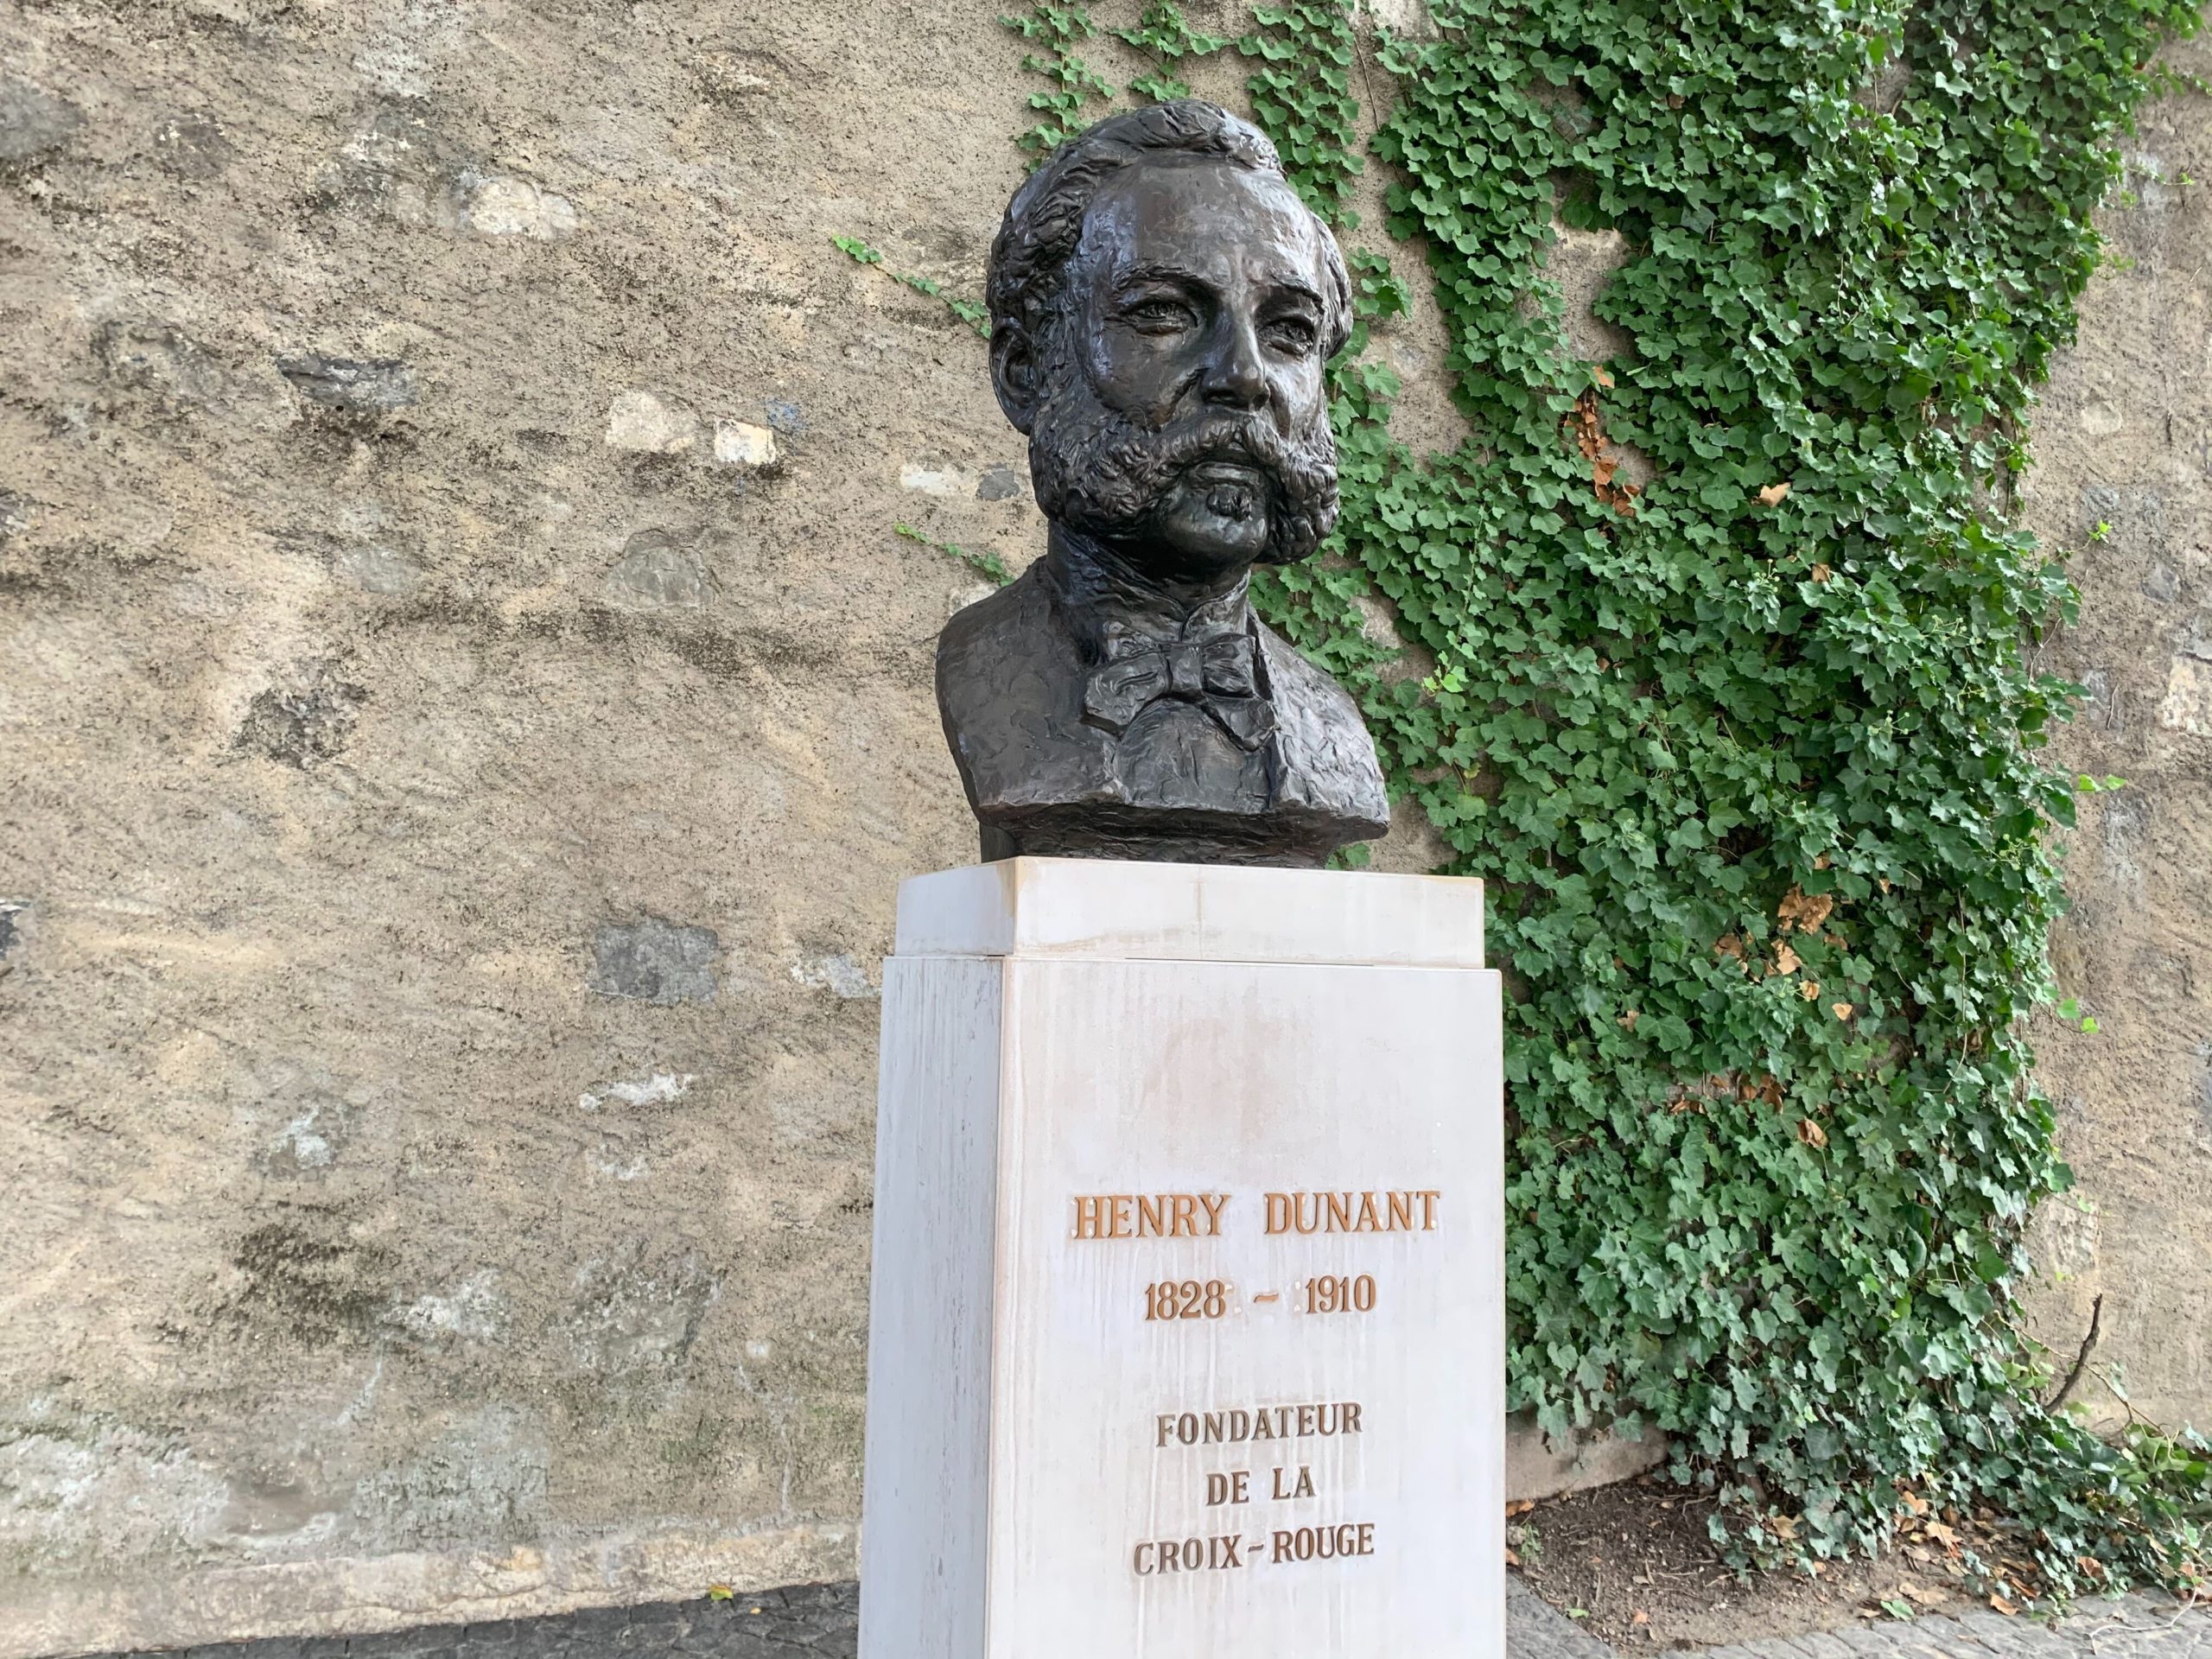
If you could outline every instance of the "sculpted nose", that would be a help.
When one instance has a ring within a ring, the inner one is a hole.
[[[1248,320],[1225,315],[1208,364],[1204,391],[1206,403],[1213,406],[1250,412],[1263,409],[1268,402],[1269,386],[1256,333]]]

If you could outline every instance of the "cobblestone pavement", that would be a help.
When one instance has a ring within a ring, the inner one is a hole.
[[[2212,1611],[2176,1611],[2171,1604],[2133,1596],[2115,1603],[2083,1603],[2058,1627],[1987,1612],[1887,1623],[1824,1635],[1765,1640],[1708,1650],[1706,1659],[1852,1659],[1855,1655],[1896,1656],[1897,1659],[2212,1659]]]
[[[722,1601],[651,1604],[537,1618],[430,1627],[364,1637],[270,1640],[183,1649],[183,1659],[626,1659],[629,1656],[699,1656],[703,1659],[785,1659],[799,1655],[853,1659],[856,1652],[858,1586],[851,1583],[776,1590]],[[2212,1659],[2212,1613],[2133,1599],[2083,1606],[2060,1630],[1991,1613],[1860,1626],[1833,1634],[1771,1639],[1709,1650],[1706,1659]],[[1551,1608],[1514,1579],[1509,1587],[1509,1659],[1627,1659]],[[1297,1659],[1370,1659],[1364,1654]]]

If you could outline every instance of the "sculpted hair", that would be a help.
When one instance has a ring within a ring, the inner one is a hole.
[[[1286,178],[1279,156],[1269,140],[1253,125],[1211,104],[1192,99],[1145,107],[1109,117],[1060,145],[1013,197],[993,246],[987,293],[995,342],[1007,334],[1019,334],[1035,347],[1043,346],[1061,305],[1065,265],[1079,244],[1085,216],[1095,196],[1106,181],[1126,168],[1165,156],[1213,157],[1227,164]],[[1348,275],[1335,238],[1321,226],[1331,290],[1325,356],[1333,356],[1349,334],[1351,306]]]

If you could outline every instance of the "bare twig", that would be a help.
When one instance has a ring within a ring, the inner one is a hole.
[[[2100,1337],[2102,1296],[2101,1292],[2093,1300],[2091,1322],[2074,1363],[2063,1383],[2048,1403],[2047,1409],[2054,1414],[2063,1406],[2083,1375],[2092,1351]]]

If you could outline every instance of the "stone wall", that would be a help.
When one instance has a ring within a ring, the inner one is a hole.
[[[0,1656],[497,1615],[853,1571],[863,1363],[876,974],[899,878],[971,857],[971,830],[930,702],[930,644],[978,578],[894,524],[1023,563],[1039,538],[1019,442],[988,398],[977,338],[940,305],[837,253],[838,233],[970,295],[1020,160],[1007,143],[1029,86],[993,9],[876,0],[752,9],[702,0],[27,0],[0,17]],[[2084,626],[2061,645],[2101,689],[2069,753],[2139,783],[2086,818],[2065,970],[2105,1030],[2050,1046],[2094,1217],[2069,1211],[2057,1253],[2077,1274],[2044,1308],[2059,1336],[2091,1287],[2110,1284],[2106,1344],[2175,1415],[2205,1410],[2207,1077],[2202,799],[2212,736],[2199,192],[2149,181],[2114,222],[2141,263],[2101,278],[2040,431],[2042,527],[2086,550]],[[1408,379],[1407,435],[1452,435],[1427,308],[1384,343]],[[2143,138],[2172,173],[2208,143],[2202,104],[2163,105]],[[1421,868],[1433,855],[1407,824],[1382,862]],[[1607,250],[1568,246],[1586,289]]]
[[[2135,1410],[2165,1425],[2212,1431],[2212,195],[2193,180],[2212,177],[2212,102],[2183,95],[2148,105],[2127,145],[2125,187],[2101,217],[2115,262],[2094,278],[2082,303],[2080,342],[2061,356],[2033,423],[2024,519],[2052,549],[2067,550],[2082,596],[2080,619],[2042,652],[2044,665],[2088,689],[2090,703],[2056,742],[2057,758],[2077,772],[2126,779],[2126,789],[2085,798],[2067,850],[2071,913],[2056,933],[2053,955],[2058,982],[2100,1027],[2084,1035],[2045,1019],[2037,1032],[2042,1083],[2059,1109],[2062,1140],[2080,1185],[2039,1217],[2036,1236],[2042,1280],[2032,1325],[2068,1370],[2088,1332],[2094,1298],[2105,1298],[2093,1369],[2114,1362]],[[2127,1409],[2093,1373],[2075,1395],[2107,1422]],[[2201,76],[2212,70],[2212,52],[2202,40],[2172,48],[2169,60]]]

